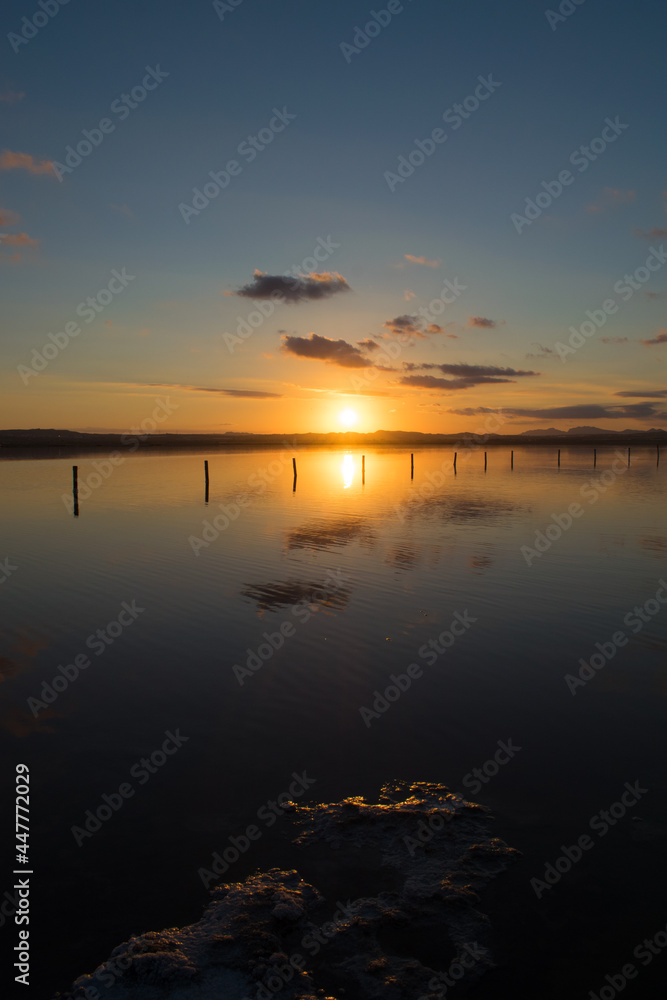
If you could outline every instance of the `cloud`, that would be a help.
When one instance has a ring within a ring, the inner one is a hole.
[[[135,383],[117,383],[124,385],[133,385],[141,387],[160,388],[219,394],[240,398],[266,399],[273,398],[282,398],[282,394],[252,390],[197,386],[189,384],[171,383],[147,383],[137,382]]]
[[[504,326],[504,321],[498,321],[483,317],[477,316],[468,318],[467,327],[470,328],[484,328],[491,329],[497,327],[499,324]]]
[[[429,325],[425,328],[425,332],[434,334],[439,333],[443,333],[445,328],[434,323]]]
[[[20,220],[20,215],[12,210],[0,208],[0,226],[15,226]]]
[[[365,339],[357,342],[360,348],[367,351],[372,352],[380,349],[380,345],[375,341],[370,338]]]
[[[640,343],[645,346],[651,346],[660,344],[667,343],[667,330],[661,330],[654,338],[646,340],[641,340]]]
[[[533,342],[533,346],[537,347],[537,351],[533,353],[529,353],[524,356],[528,359],[538,358],[547,358],[551,356],[555,356],[556,352],[552,349],[542,345],[537,342]]]
[[[639,228],[636,228],[632,231],[640,238],[650,240],[667,237],[667,229],[655,228],[647,231],[643,231]]]
[[[0,234],[0,245],[5,246],[10,246],[37,247],[41,243],[39,239],[29,237],[26,233],[19,233],[15,234]]]
[[[599,213],[614,206],[635,201],[636,193],[632,190],[624,191],[610,187],[606,187],[596,202],[586,206],[586,210],[591,213]]]
[[[614,344],[625,343],[629,342],[629,338],[625,337],[603,337],[599,339],[606,344]]]
[[[662,389],[658,390],[649,390],[644,392],[632,390],[619,391],[615,393],[616,396],[629,398],[629,397],[652,398],[667,398],[667,389]]]
[[[304,301],[326,299],[339,292],[351,291],[345,278],[335,272],[318,273],[314,272],[296,277],[281,275],[270,275],[255,269],[253,281],[238,290],[236,294],[242,297],[261,299],[267,299],[279,295],[287,303],[299,303]]]
[[[10,90],[7,90],[0,92],[0,102],[5,103],[12,104],[22,100],[25,96],[25,92],[18,92]]]
[[[495,384],[512,382],[513,379],[482,376],[467,378],[447,379],[430,376],[418,376],[411,375],[400,378],[401,385],[431,389],[450,390],[464,390],[480,384]]]
[[[431,268],[435,268],[439,267],[442,261],[438,259],[437,260],[429,259],[423,256],[416,256],[409,254],[404,254],[405,259],[414,263]]]
[[[643,419],[663,418],[667,415],[661,411],[656,409],[656,405],[652,403],[633,404],[606,406],[595,404],[584,404],[546,408],[515,408],[503,407],[503,413],[512,416],[543,420],[549,420],[570,419],[575,420],[626,419],[630,418]],[[476,408],[465,412],[454,410],[448,411],[462,415],[473,415],[490,411],[485,408]]]
[[[29,154],[3,150],[0,156],[0,171],[8,171],[16,169],[25,169],[31,174],[35,175],[46,174],[53,174],[53,166],[52,161],[42,160],[38,160]]]
[[[417,315],[404,314],[387,321],[381,325],[391,333],[396,336],[411,336],[420,339],[427,339],[428,335],[444,333],[444,328],[434,322],[424,326],[424,321]],[[446,334],[453,339],[458,339],[456,335],[450,334]]]
[[[481,376],[488,376],[505,380],[510,377],[538,376],[542,373],[531,370],[518,370],[507,367],[503,368],[493,365],[473,365],[465,363],[447,364],[424,363],[419,365],[408,363],[409,370],[418,368],[423,370],[438,369],[444,374],[453,375],[458,377],[473,378]]]
[[[411,299],[416,298],[416,294],[412,291],[410,289],[406,289],[404,292],[404,298],[406,301],[410,301]]]
[[[118,205],[111,203],[110,207],[113,211],[123,215],[129,218],[134,218],[134,214],[127,204]]]
[[[342,340],[334,340],[311,333],[309,338],[282,335],[282,352],[304,358],[322,360],[332,364],[347,368],[361,368],[372,367],[372,363],[364,357],[360,349]]]

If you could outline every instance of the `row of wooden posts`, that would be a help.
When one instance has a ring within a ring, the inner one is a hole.
[[[79,517],[78,484],[78,466],[73,466],[73,513],[75,517]],[[205,459],[204,464],[205,490],[205,502],[208,503],[209,497],[209,462]],[[296,460],[293,456],[292,462],[293,468],[293,492],[296,492],[297,474]],[[410,454],[411,481],[414,479],[414,453]],[[362,484],[365,484],[365,455],[362,455]],[[453,467],[455,474],[457,470],[457,454],[456,450],[453,454]],[[597,449],[593,448],[593,468],[597,467]],[[660,455],[660,447],[659,443],[656,447],[656,465],[659,465]],[[514,469],[514,450],[510,451],[510,468]],[[561,449],[557,451],[557,467],[561,468]],[[628,446],[627,455],[628,467],[631,461],[631,448]],[[487,452],[484,451],[484,470],[487,471]]]

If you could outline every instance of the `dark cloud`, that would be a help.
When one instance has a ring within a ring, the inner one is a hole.
[[[425,324],[424,320],[418,316],[405,314],[396,317],[383,323],[383,327],[389,331],[392,335],[407,337],[411,336],[420,339],[427,339],[429,335],[434,335],[444,333],[444,327],[434,323]],[[456,335],[448,334],[447,336],[457,339]]]
[[[427,363],[418,366],[422,369],[438,369],[444,374],[470,378],[474,378],[478,376],[491,376],[505,379],[507,377],[538,376],[542,373],[531,370],[517,370],[508,367],[504,368],[492,365],[473,365],[464,363],[452,364],[435,364]]]
[[[472,378],[446,379],[427,375],[421,376],[409,375],[400,378],[400,384],[406,386],[446,390],[464,390],[482,384],[496,384],[514,382],[511,378],[496,378],[484,376],[479,376]]]
[[[547,347],[537,342],[533,342],[533,346],[537,348],[536,352],[527,354],[524,356],[528,359],[536,359],[553,357],[557,353],[552,349]]]
[[[667,330],[661,330],[655,337],[647,340],[641,340],[640,343],[645,346],[651,346],[660,344],[667,343]]]
[[[467,325],[468,328],[482,328],[491,329],[496,327],[499,325],[504,325],[504,320],[503,322],[479,316],[469,317]]]
[[[304,358],[320,360],[346,368],[362,368],[373,367],[371,362],[364,357],[360,349],[342,340],[333,340],[312,333],[309,338],[293,336],[283,336],[282,352]]]
[[[657,409],[654,403],[639,403],[633,404],[606,406],[595,404],[585,404],[545,408],[516,408],[506,407],[502,409],[504,414],[517,417],[527,417],[533,419],[562,419],[585,420],[616,419],[627,419],[662,418],[666,415]],[[454,410],[448,411],[461,415],[473,415],[489,412],[487,408],[480,407],[473,410],[462,411]]]
[[[370,338],[365,339],[357,342],[360,348],[369,352],[372,352],[380,349],[380,345],[375,341]]]
[[[349,291],[350,287],[345,278],[336,272],[314,273],[293,277],[282,275],[271,275],[255,270],[252,282],[242,287],[236,292],[237,296],[259,299],[280,298],[283,302],[297,304],[304,301],[326,299],[339,292]]]
[[[144,387],[173,389],[197,392],[215,393],[228,396],[260,399],[269,398],[282,398],[282,394],[246,389],[221,388],[213,387],[204,387],[187,384],[169,383],[124,383],[127,384],[132,384]]]
[[[616,396],[629,398],[634,397],[652,399],[663,398],[667,398],[667,389],[663,389],[659,390],[652,390],[643,392],[630,390],[623,391],[619,391],[615,393]]]

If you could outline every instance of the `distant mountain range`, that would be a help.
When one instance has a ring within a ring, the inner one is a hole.
[[[507,445],[530,445],[542,442],[572,444],[575,437],[578,444],[615,443],[658,444],[667,442],[667,430],[661,429],[611,431],[595,427],[579,426],[563,431],[556,428],[518,432],[514,434],[478,436],[471,432],[461,432],[457,434],[432,434],[417,432],[380,430],[366,434],[356,432],[261,434],[228,431],[216,434],[145,434],[142,440],[131,434],[81,432],[53,429],[17,429],[0,431],[0,449],[62,449],[82,451],[148,448],[184,448],[226,446],[267,446],[298,447],[322,445],[349,447],[364,445],[418,445],[427,446],[450,445],[464,447],[470,442],[487,447]]]

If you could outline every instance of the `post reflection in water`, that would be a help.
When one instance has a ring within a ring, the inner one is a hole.
[[[344,456],[341,468],[344,487],[346,489],[352,485],[354,478],[354,459],[353,455],[348,453]]]

